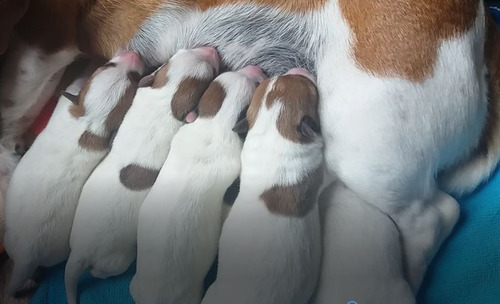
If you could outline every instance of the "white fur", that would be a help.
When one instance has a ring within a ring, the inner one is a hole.
[[[74,60],[78,53],[77,49],[69,48],[50,54],[46,54],[42,51],[26,44],[19,39],[13,39],[10,48],[6,54],[5,63],[0,75],[2,80],[0,84],[0,94],[3,131],[3,135],[1,141],[8,151],[14,151],[16,144],[24,144],[21,139],[23,135],[40,112],[53,93],[60,80],[66,66]]]
[[[327,46],[331,55],[319,57],[318,84],[322,98],[321,109],[322,129],[326,144],[325,157],[329,170],[336,173],[345,184],[362,198],[393,217],[401,230],[406,256],[406,269],[419,271],[408,274],[412,289],[418,290],[427,263],[447,232],[452,230],[457,218],[459,208],[455,200],[445,199],[446,213],[435,212],[432,199],[437,195],[435,177],[439,171],[462,159],[478,143],[485,120],[487,102],[486,95],[486,70],[483,59],[484,11],[481,4],[479,15],[474,27],[462,36],[441,42],[433,75],[420,84],[401,79],[376,77],[359,69],[351,56],[352,52],[351,44],[352,36],[335,3],[331,2],[323,14],[330,20],[329,31],[334,40],[329,40]],[[424,226],[421,221],[424,217],[431,222]],[[421,253],[420,258],[408,256],[415,253]],[[437,232],[443,233],[436,237]]]
[[[47,126],[22,159],[14,172],[7,192],[6,207],[6,224],[5,249],[14,262],[14,270],[8,291],[13,295],[33,273],[38,266],[50,267],[64,261],[70,254],[69,238],[74,215],[82,187],[92,171],[108,151],[91,151],[81,148],[77,142],[86,129],[103,136],[107,135],[104,129],[104,121],[129,84],[123,69],[117,67],[93,75],[91,85],[85,99],[85,115],[79,118],[73,117],[68,111],[72,103],[62,96]],[[79,92],[84,79],[78,79],[69,89],[72,94]]]
[[[132,104],[114,140],[111,151],[91,175],[83,188],[76,212],[70,239],[71,254],[67,264],[65,278],[68,303],[76,303],[76,286],[78,278],[86,267],[90,267],[93,275],[102,278],[118,275],[127,270],[136,257],[137,222],[139,209],[150,190],[134,191],[127,188],[120,182],[120,170],[131,164],[137,164],[150,169],[160,169],[166,160],[172,139],[183,123],[172,116],[171,101],[181,81],[186,77],[211,77],[213,68],[193,55],[189,51],[175,56],[169,61],[168,82],[164,87],[156,89],[149,87],[139,88]]]
[[[282,106],[279,102],[267,110],[266,102],[263,102],[255,123],[248,133],[242,152],[242,166],[240,192],[224,224],[220,238],[219,263],[217,278],[203,299],[203,304],[243,303],[276,304],[290,304],[307,303],[314,290],[319,272],[321,247],[319,215],[317,205],[304,217],[289,217],[271,213],[259,196],[266,190],[277,184],[282,185],[298,183],[304,176],[322,165],[322,140],[318,137],[312,144],[302,145],[284,139],[276,128],[276,121]],[[270,82],[269,91],[274,82]]]
[[[352,301],[359,303],[382,304],[392,303],[405,304],[415,303],[414,295],[404,276],[402,248],[400,242],[400,235],[395,223],[386,215],[376,208],[362,200],[340,182],[336,182],[321,194],[319,201],[322,221],[323,254],[321,272],[313,304],[348,303]]]
[[[154,186],[141,207],[139,218],[137,272],[131,283],[131,293],[137,303],[151,304],[156,303],[200,303],[203,290],[203,280],[216,256],[221,226],[221,216],[224,193],[237,177],[240,171],[240,156],[242,143],[238,135],[231,130],[244,107],[249,104],[255,84],[241,73],[230,72],[221,75],[215,80],[225,88],[226,97],[219,112],[212,118],[199,117],[193,124],[183,126],[173,140],[171,151]]]
[[[5,230],[5,199],[8,185],[13,172],[20,158],[8,151],[0,144],[0,243],[2,243],[4,238]]]

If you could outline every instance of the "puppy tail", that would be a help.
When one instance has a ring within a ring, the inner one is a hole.
[[[67,262],[65,269],[65,279],[64,277],[67,300],[68,304],[77,304],[77,293],[78,281],[80,277],[83,273],[87,267],[85,265],[82,261],[77,259],[72,253]]]
[[[480,184],[488,179],[495,170],[500,158],[500,32],[496,27],[495,23],[492,18],[488,15],[487,23],[488,26],[485,47],[485,59],[489,72],[489,84],[488,114],[487,119],[478,148],[473,152],[471,156],[456,167],[449,171],[444,172],[439,180],[441,188],[451,194],[462,194],[471,192]]]

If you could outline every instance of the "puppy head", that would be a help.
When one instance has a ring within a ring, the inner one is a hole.
[[[249,108],[247,114],[246,118],[239,122],[235,129],[238,132],[255,129],[255,132],[264,132],[274,127],[284,139],[295,143],[306,144],[313,142],[320,139],[320,125],[318,111],[318,107],[319,99],[314,77],[310,73],[303,69],[292,69],[287,74],[263,81],[256,90]]]
[[[198,107],[199,117],[202,119],[211,119],[219,125],[229,130],[234,127],[241,115],[245,113],[251,100],[254,91],[258,84],[264,80],[265,76],[260,67],[254,66],[249,66],[235,72],[226,72],[217,77],[210,85],[201,99]]]
[[[203,47],[194,49],[178,51],[171,59],[152,74],[143,78],[140,83],[140,87],[150,87],[155,90],[162,90],[167,91],[173,88],[174,92],[171,103],[172,114],[180,121],[193,122],[197,117],[196,109],[201,97],[211,82],[218,72],[220,64],[220,60],[217,52],[214,48],[208,47]]]
[[[70,113],[76,118],[82,118],[89,124],[91,131],[104,136],[117,130],[123,118],[131,104],[138,86],[140,76],[143,72],[144,66],[138,54],[134,52],[123,52],[113,58],[103,66],[97,69],[87,81],[77,97],[64,91],[63,95],[75,104],[70,108]]]

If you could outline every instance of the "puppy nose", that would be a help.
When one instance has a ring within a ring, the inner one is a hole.
[[[239,70],[238,72],[242,73],[252,80],[258,83],[261,83],[266,77],[263,72],[261,68],[259,66],[255,66],[249,65],[251,66],[247,66]]]
[[[216,49],[212,47],[200,47],[193,50],[197,52],[204,57],[204,58],[217,72],[219,71],[220,63],[220,58],[218,53]]]
[[[144,70],[144,65],[140,56],[138,53],[131,51],[126,51],[121,53],[117,56],[119,62],[125,64],[132,71],[139,72],[137,73],[142,74]]]
[[[314,76],[307,70],[303,68],[294,68],[290,70],[284,75],[301,75],[308,78],[309,79],[313,82],[316,83],[316,80]]]

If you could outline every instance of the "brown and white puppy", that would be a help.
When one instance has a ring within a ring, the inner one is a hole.
[[[265,78],[260,67],[250,66],[236,72],[227,72],[220,75],[212,82],[199,102],[199,117],[194,123],[183,126],[173,139],[171,150],[155,184],[146,198],[140,210],[137,237],[138,246],[137,263],[137,271],[131,283],[131,293],[136,303],[145,304],[176,303],[193,304],[201,302],[203,290],[203,281],[217,253],[217,247],[222,225],[221,215],[224,193],[240,172],[240,158],[242,142],[238,135],[232,131],[241,114],[248,106],[258,82]]]
[[[323,141],[320,135],[318,109],[318,94],[312,75],[301,69],[294,69],[287,74],[263,82],[256,91],[244,122],[239,125],[237,129],[246,122],[249,129],[243,148],[241,158],[242,164],[240,192],[223,227],[219,245],[219,264],[217,278],[203,299],[203,304],[222,303],[298,304],[307,302],[313,293],[319,273],[321,248],[320,226],[317,199],[323,175],[322,160]]]
[[[7,191],[5,249],[14,262],[14,272],[9,285],[9,294],[15,294],[31,276],[38,266],[50,267],[64,261],[70,254],[69,239],[74,215],[82,187],[92,171],[108,152],[110,147],[110,140],[118,128],[135,95],[140,75],[143,71],[143,65],[138,55],[132,52],[126,52],[114,58],[104,66],[97,70],[84,85],[84,79],[78,79],[61,98],[47,126],[21,160],[13,175]]]
[[[155,73],[151,86],[139,88],[130,109],[127,113],[114,139],[111,151],[93,172],[83,187],[73,223],[70,240],[71,253],[66,265],[65,280],[68,303],[76,303],[77,295],[76,288],[78,279],[86,268],[90,268],[92,275],[101,278],[118,275],[126,271],[130,266],[136,257],[137,225],[139,209],[154,183],[169,153],[173,137],[184,123],[195,118],[193,111],[197,106],[201,97],[215,76],[220,66],[215,48],[201,48],[191,50],[182,50],[175,55]]]
[[[4,70],[0,87],[0,98],[19,110],[3,114],[4,122],[22,125],[21,117],[30,117],[39,107],[33,106],[48,86],[48,79],[69,62],[77,51],[108,58],[123,48],[138,51],[150,66],[160,65],[179,49],[207,45],[216,46],[226,67],[237,69],[249,64],[258,64],[271,76],[278,75],[295,66],[305,67],[317,75],[320,97],[320,113],[325,146],[325,158],[329,173],[337,175],[343,183],[360,197],[394,218],[403,236],[406,268],[413,289],[417,290],[428,262],[458,218],[458,205],[442,191],[467,192],[489,177],[500,159],[500,101],[500,34],[486,11],[484,0],[375,0],[371,1],[359,0],[205,0],[183,1],[155,0],[94,1],[32,0],[27,13],[17,28],[21,43],[8,52],[9,63]],[[6,147],[15,143],[13,131],[7,131]],[[440,184],[435,178],[443,172]]]

